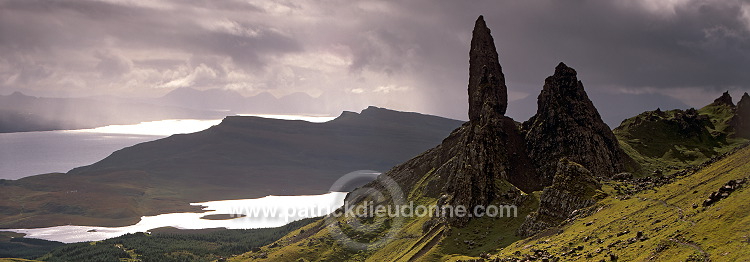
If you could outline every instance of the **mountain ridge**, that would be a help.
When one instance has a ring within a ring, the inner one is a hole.
[[[73,223],[81,225],[131,225],[144,215],[198,210],[187,203],[214,200],[261,197],[272,194],[315,194],[326,193],[334,181],[343,174],[358,170],[384,170],[436,144],[462,122],[440,117],[370,107],[359,113],[344,114],[337,120],[321,123],[272,119],[248,116],[229,116],[220,124],[200,132],[176,135],[123,149],[94,164],[74,169],[67,173],[32,176],[16,180],[0,180],[0,228],[15,228],[49,226]]]

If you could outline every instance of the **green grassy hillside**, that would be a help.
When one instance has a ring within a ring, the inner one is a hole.
[[[389,243],[377,249],[356,251],[349,249],[330,235],[324,220],[317,221],[256,252],[245,253],[228,261],[454,261],[485,258],[509,259],[499,261],[516,261],[515,259],[554,257],[564,261],[614,261],[675,261],[740,261],[750,255],[750,180],[727,197],[708,207],[702,205],[703,201],[729,181],[747,179],[750,174],[750,147],[746,147],[694,173],[676,178],[674,182],[630,195],[632,184],[622,182],[605,182],[602,189],[608,196],[572,219],[555,228],[528,238],[516,236],[515,231],[529,212],[536,209],[537,196],[529,195],[517,218],[489,218],[473,219],[465,228],[453,228],[443,225],[425,229],[426,218],[405,220],[401,229]],[[424,203],[434,203],[435,199],[420,199]]]
[[[433,222],[429,216],[421,217],[405,217],[399,223],[394,219],[361,219],[343,216],[329,220],[320,220],[287,235],[274,243],[259,250],[231,258],[227,261],[409,261],[425,261],[450,260],[480,255],[514,243],[522,238],[515,235],[515,231],[524,221],[526,215],[537,209],[539,195],[523,195],[516,216],[508,216],[491,218],[487,217],[472,219],[466,227],[461,228],[448,226],[447,223]],[[413,191],[407,193],[409,199],[416,205],[432,206],[437,203],[438,199],[423,196],[423,191],[429,181],[418,181]],[[357,249],[357,243],[368,243],[376,245],[366,249]],[[393,235],[389,235],[388,226],[400,223],[400,226],[394,226],[395,230]],[[340,232],[344,234],[345,238],[340,237],[334,228],[340,228]],[[390,240],[380,245],[376,243],[383,240]],[[356,227],[356,222],[363,223],[361,227]],[[497,205],[508,204],[496,202]]]
[[[623,150],[641,165],[642,169],[635,173],[639,175],[668,174],[676,172],[686,167],[699,164],[710,158],[721,154],[747,141],[741,138],[735,138],[728,122],[734,114],[734,109],[728,105],[720,104],[712,104],[698,110],[693,109],[661,111],[662,110],[648,111],[623,121],[621,125],[613,130],[618,139]]]
[[[750,148],[746,147],[722,160],[716,162],[697,172],[678,179],[672,183],[633,195],[618,195],[618,188],[628,186],[621,183],[610,183],[606,186],[611,196],[595,205],[591,215],[577,218],[558,228],[552,229],[546,234],[522,240],[501,250],[492,257],[526,257],[535,250],[539,253],[549,253],[565,261],[598,261],[602,258],[609,262],[611,253],[622,261],[708,261],[742,261],[750,256],[750,192],[748,183],[713,205],[705,207],[701,204],[711,194],[731,180],[746,180],[750,174]],[[641,231],[643,237],[637,237]]]

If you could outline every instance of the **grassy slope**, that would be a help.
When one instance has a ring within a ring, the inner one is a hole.
[[[645,112],[638,116],[627,119],[617,128],[613,130],[623,150],[643,167],[639,175],[648,175],[656,170],[660,170],[667,174],[676,172],[686,167],[699,164],[714,156],[722,154],[747,141],[746,139],[732,137],[732,132],[728,127],[727,123],[733,114],[732,108],[722,105],[709,105],[697,111],[700,115],[709,117],[707,122],[702,124],[702,132],[681,130],[679,126],[674,120],[676,114],[684,114],[684,110],[674,110],[664,111],[660,121],[643,121],[642,124],[633,125],[637,118],[658,118],[654,111]]]
[[[500,251],[496,257],[515,257],[514,253],[529,254],[531,249],[542,249],[554,253],[568,252],[575,247],[584,247],[574,255],[564,256],[562,261],[592,260],[597,261],[610,252],[615,254],[623,261],[689,261],[695,259],[709,258],[716,261],[737,261],[750,257],[750,193],[747,185],[707,209],[700,206],[710,193],[715,191],[730,180],[744,178],[750,173],[750,148],[744,148],[738,152],[699,171],[670,184],[641,193],[627,199],[607,198],[598,204],[599,210],[588,217],[578,219],[560,227],[561,233],[548,236],[530,238],[516,243]],[[627,244],[628,239],[635,237],[637,231],[643,231],[649,239]],[[614,196],[616,184],[608,184],[607,188]],[[630,232],[617,237],[618,232],[628,231]],[[698,208],[694,209],[692,204],[699,204]]]
[[[706,197],[730,180],[746,178],[750,172],[750,146],[693,174],[680,178],[676,182],[628,197],[618,195],[616,188],[628,186],[621,183],[606,183],[603,189],[609,196],[591,210],[597,211],[588,216],[569,221],[563,225],[525,240],[515,236],[515,230],[529,211],[534,209],[535,198],[530,198],[531,204],[519,211],[519,219],[474,219],[466,228],[453,228],[437,227],[436,231],[443,234],[421,233],[421,226],[427,219],[409,220],[393,242],[378,250],[354,252],[347,250],[330,237],[320,221],[306,227],[309,237],[299,231],[293,232],[278,242],[280,246],[272,248],[266,247],[260,252],[243,254],[229,261],[318,261],[335,260],[358,261],[455,261],[465,259],[477,259],[481,253],[486,252],[497,258],[520,257],[531,254],[531,250],[545,250],[565,261],[609,261],[608,253],[616,254],[620,261],[701,261],[706,257],[716,261],[740,261],[750,255],[750,186],[747,185],[710,207],[693,209],[693,204],[700,205]],[[635,237],[637,231],[642,231],[648,239],[628,244],[628,240]],[[566,257],[559,256],[579,246],[583,248]],[[268,253],[268,259],[252,259],[260,253]],[[475,241],[475,245],[470,249],[463,240]],[[629,232],[618,236],[623,231]]]
[[[391,241],[378,249],[355,251],[347,248],[331,236],[330,232],[325,226],[325,221],[321,220],[289,234],[272,245],[264,247],[260,252],[253,252],[234,257],[230,261],[403,261],[423,261],[456,260],[495,251],[502,247],[507,246],[521,239],[514,232],[523,222],[527,214],[536,209],[538,205],[538,195],[529,195],[515,217],[480,218],[474,219],[464,228],[452,228],[441,225],[435,226],[425,232],[422,226],[431,218],[427,217],[405,218],[401,228]],[[422,196],[422,191],[427,182],[423,180],[409,194],[415,205],[436,205],[437,199]],[[384,234],[363,234],[349,233],[349,237],[361,239],[365,238],[380,239]],[[338,221],[345,225],[347,220],[339,217]],[[268,254],[266,258],[259,258],[262,253]],[[469,245],[467,241],[474,244]]]
[[[728,122],[732,118],[734,114],[734,110],[728,106],[724,105],[718,105],[710,104],[698,110],[701,115],[706,115],[710,117],[714,127],[712,131],[720,132],[724,132],[726,133],[730,131]]]

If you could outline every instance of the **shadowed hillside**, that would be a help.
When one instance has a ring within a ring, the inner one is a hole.
[[[17,180],[0,180],[0,227],[11,228],[48,226],[69,224],[88,225],[123,225],[134,224],[140,216],[171,212],[197,210],[187,203],[214,200],[263,197],[270,194],[285,195],[318,194],[327,192],[335,180],[347,173],[358,170],[385,170],[436,144],[462,122],[433,116],[369,107],[360,113],[346,112],[334,120],[324,123],[315,123],[239,116],[227,117],[221,124],[197,133],[176,135],[119,150],[103,160],[90,166],[76,168],[65,174],[50,174],[28,177]]]

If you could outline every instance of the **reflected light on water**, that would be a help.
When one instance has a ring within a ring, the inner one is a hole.
[[[255,116],[259,117],[276,119],[289,120],[301,120],[316,123],[321,123],[326,122],[332,120],[336,118],[335,116],[331,116],[309,115],[289,115],[267,114],[237,114],[240,116]]]
[[[130,125],[112,125],[90,129],[72,130],[68,130],[64,132],[101,133],[112,134],[150,135],[157,136],[166,136],[174,134],[179,134],[192,133],[204,130],[220,123],[222,120],[207,120],[185,119],[173,119],[167,120],[153,121]]]
[[[204,213],[171,213],[152,216],[143,216],[138,224],[122,227],[111,227],[77,226],[73,225],[28,229],[4,229],[0,230],[26,234],[26,238],[36,238],[67,243],[91,241],[98,241],[119,236],[130,233],[145,232],[155,228],[170,227],[185,229],[223,228],[232,229],[245,229],[278,227],[305,218],[322,216],[330,213],[337,208],[343,206],[347,192],[330,192],[322,195],[269,196],[253,199],[226,200],[195,203],[190,205],[203,206]],[[201,219],[205,216],[220,214],[242,214],[247,216],[232,219],[214,220]]]
[[[219,124],[223,120],[219,119],[208,120],[186,119],[171,119],[166,120],[143,122],[138,124],[124,125],[110,125],[91,129],[71,130],[67,130],[63,132],[118,134],[144,135],[161,136],[167,136],[175,134],[182,134],[198,132]],[[321,123],[329,121],[336,118],[331,116],[288,115],[262,114],[239,114],[239,116],[252,116],[275,119],[288,120],[301,120],[316,123]]]

